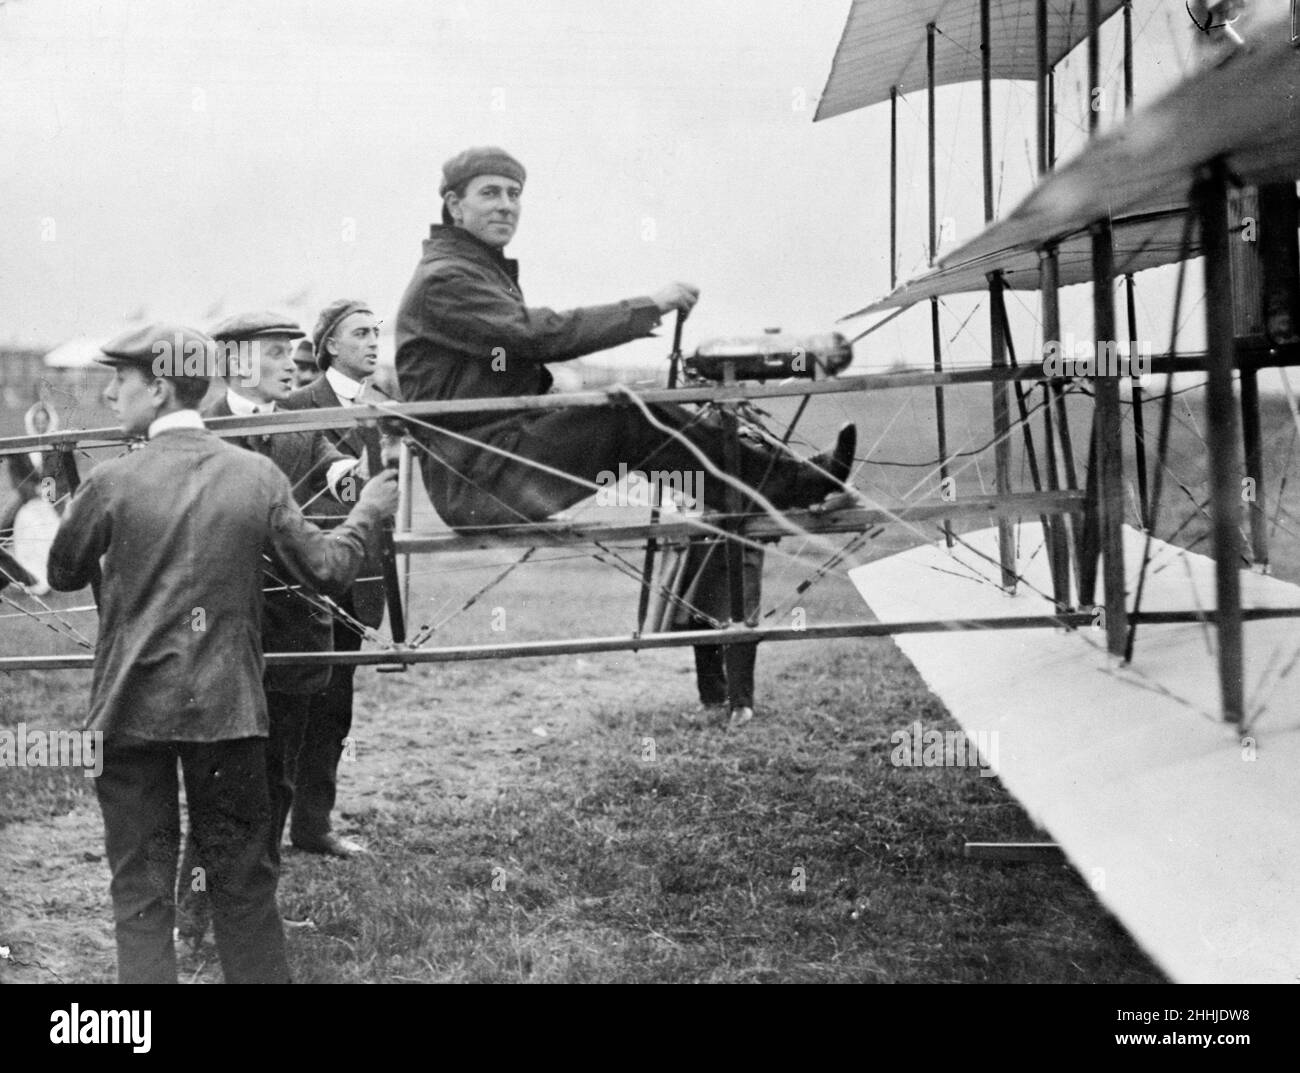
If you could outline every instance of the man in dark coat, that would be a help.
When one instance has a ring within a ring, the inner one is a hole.
[[[553,384],[546,366],[648,336],[667,312],[689,312],[699,296],[696,287],[676,282],[651,295],[563,312],[526,306],[519,286],[517,262],[503,256],[519,219],[525,174],[522,164],[501,149],[469,149],[446,163],[441,187],[443,224],[433,226],[412,279],[402,299],[396,323],[396,365],[404,401],[441,400],[543,395]],[[432,423],[454,435],[417,427],[414,432],[429,454],[421,463],[427,490],[441,518],[456,529],[519,524],[543,519],[589,496],[600,473],[636,468],[685,473],[699,469],[699,458],[632,406],[443,416]],[[843,488],[856,442],[852,425],[842,428],[834,453],[805,462],[765,446],[743,445],[739,478],[752,487],[763,482],[767,497],[779,508],[808,506]],[[721,467],[726,436],[721,423],[676,406],[654,406],[655,419],[678,431]],[[705,484],[704,499],[711,508],[725,508],[725,484],[717,480]]]
[[[191,329],[149,324],[106,344],[103,361],[116,369],[105,395],[128,433],[149,437],[145,447],[97,465],[72,500],[51,548],[48,573],[54,589],[81,590],[100,572],[100,616],[87,729],[103,733],[103,770],[95,786],[104,820],[121,982],[175,982],[174,900],[179,832],[177,762],[182,768],[191,828],[212,901],[217,948],[226,982],[285,982],[289,977],[268,836],[272,818],[266,783],[265,741],[268,729],[260,636],[264,553],[276,557],[297,584],[342,586],[351,582],[382,519],[396,507],[396,481],[375,481],[364,489],[348,522],[326,535],[303,518],[283,473],[262,455],[226,444],[205,429],[196,408],[206,392],[214,356],[212,340]]]
[[[250,370],[228,365],[225,392],[203,412],[207,418],[272,412],[285,403],[293,387],[294,341],[305,334],[295,322],[271,312],[254,312],[231,316],[213,329],[213,338],[231,354],[243,353],[255,359]],[[268,783],[275,812],[272,853],[278,863],[283,829],[296,797],[298,758],[309,731],[312,698],[329,687],[331,667],[268,667],[264,681],[271,727],[268,745]],[[358,462],[337,450],[322,431],[312,431],[248,437],[233,442],[268,456],[288,478],[296,500],[306,517],[328,529],[348,512],[331,493],[346,487],[353,503],[359,486],[341,484],[354,476]],[[267,572],[263,642],[263,652],[329,652],[333,641],[333,613],[315,594],[290,587],[282,564],[272,563]],[[360,568],[364,574],[369,555]]]
[[[222,371],[225,390],[202,413],[207,418],[273,413],[292,388],[294,340],[305,335],[295,322],[273,312],[250,312],[227,317],[211,331],[226,358]],[[269,731],[266,750],[268,787],[273,817],[270,834],[270,857],[278,867],[285,824],[295,798],[298,758],[307,733],[311,698],[328,687],[331,667],[271,666],[264,675]],[[288,477],[295,501],[311,521],[330,527],[337,524],[339,511],[329,489],[352,473],[356,463],[333,448],[320,430],[242,437],[229,442],[268,457]],[[316,593],[289,584],[289,574],[282,563],[270,563],[265,575],[262,644],[264,653],[297,653],[331,650],[333,614]],[[180,875],[178,932],[196,945],[206,933],[210,909],[201,872],[197,875],[192,842],[187,839]]]
[[[338,769],[352,725],[356,666],[338,664],[331,669],[327,686],[312,699],[306,732],[298,760],[298,775],[290,828],[291,844],[306,851],[345,857],[364,851],[362,844],[332,832],[331,817],[337,794]],[[325,307],[317,320],[312,341],[322,374],[308,386],[294,391],[281,402],[285,410],[348,407],[370,399],[396,401],[376,383],[379,325],[367,302],[342,298]],[[363,638],[359,626],[375,629],[384,620],[385,600],[380,561],[374,553],[367,558],[353,587],[338,601],[343,614],[333,619],[333,646],[336,651],[359,651]],[[359,476],[369,476],[371,438],[380,436],[376,429],[361,424],[324,431],[335,450],[357,462]],[[340,517],[346,514],[346,506],[333,505]]]

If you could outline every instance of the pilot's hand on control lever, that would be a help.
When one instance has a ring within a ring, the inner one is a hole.
[[[699,300],[700,289],[692,284],[678,282],[670,284],[654,293],[651,297],[661,314],[665,314],[677,309],[686,315]]]
[[[368,504],[383,518],[392,518],[396,512],[399,501],[398,475],[395,469],[386,468],[369,479],[362,489],[357,505]]]

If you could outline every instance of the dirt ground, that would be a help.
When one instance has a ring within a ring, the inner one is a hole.
[[[633,692],[653,682],[658,698],[679,695],[685,709],[693,698],[688,656],[681,652],[655,651],[634,656],[617,654],[516,661],[505,674],[500,663],[417,668],[394,676],[367,669],[359,673],[351,759],[343,761],[335,827],[343,834],[359,835],[356,816],[375,817],[413,796],[452,808],[493,801],[536,770],[540,758],[591,726],[599,711],[625,706]],[[9,957],[0,960],[0,982],[97,982],[115,979],[115,957],[101,816],[90,791],[64,815],[10,824],[0,830],[5,866],[0,881],[0,947],[9,947]],[[354,863],[322,859],[286,849],[281,884],[281,904],[293,897],[296,881],[319,869],[365,867],[365,857]],[[182,979],[214,982],[220,978],[210,942],[197,958],[180,945]],[[628,673],[630,659],[637,662],[634,675]]]

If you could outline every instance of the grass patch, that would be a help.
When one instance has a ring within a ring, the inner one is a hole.
[[[365,839],[381,851],[369,868],[293,857],[282,890],[287,913],[312,917],[317,929],[297,932],[291,944],[295,976],[306,981],[647,982],[819,982],[1160,981],[1161,977],[1069,866],[975,864],[960,857],[966,838],[1020,840],[1033,835],[1033,826],[997,782],[970,769],[893,769],[888,733],[916,717],[944,725],[941,709],[890,643],[842,650],[816,670],[792,668],[777,676],[772,700],[783,716],[753,725],[744,735],[682,723],[679,707],[640,704],[633,716],[605,710],[590,734],[540,749],[535,772],[488,803],[405,801],[396,808],[351,817]]]

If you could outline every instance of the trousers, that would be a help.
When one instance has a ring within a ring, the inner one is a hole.
[[[104,740],[104,768],[95,786],[104,821],[120,983],[176,983],[177,975],[173,938],[177,862],[180,838],[177,762],[183,774],[197,873],[210,898],[216,944],[224,978],[229,983],[281,983],[289,980],[282,923],[276,903],[277,869],[269,854],[268,833],[272,816],[266,781],[265,739],[251,738],[214,742],[179,742],[120,738]]]
[[[269,726],[269,735],[265,742],[265,776],[270,820],[266,828],[267,853],[278,874],[281,861],[281,846],[285,825],[295,798],[297,761],[303,743],[312,696],[266,691]],[[191,814],[191,830],[183,845],[180,879],[177,898],[180,911],[179,928],[182,936],[197,943],[206,933],[213,915],[206,885],[195,885],[194,870],[200,863]]]
[[[331,832],[331,815],[336,802],[339,764],[352,726],[356,665],[337,664],[332,667],[328,687],[311,697],[310,710],[297,765],[297,777],[290,823],[290,839],[295,844],[309,845],[318,842]],[[334,625],[334,646],[336,651],[358,651],[363,638],[356,629],[336,618]],[[341,604],[350,614],[353,609],[350,601]]]
[[[654,426],[637,408],[631,407],[549,410],[466,428],[460,434],[558,470],[559,475],[435,432],[423,431],[419,435],[431,456],[421,467],[427,490],[437,512],[448,525],[463,530],[496,525],[516,525],[539,521],[590,496],[603,473],[617,474],[621,464],[633,469],[689,473],[704,469],[700,460],[684,443]],[[741,442],[739,479],[751,487],[762,485],[765,494],[777,508],[807,507],[839,486],[815,466],[769,446]],[[725,471],[726,430],[716,416],[700,414],[677,405],[654,405],[649,408],[656,420],[679,433],[714,464]],[[703,480],[703,503],[713,509],[725,509],[727,484],[707,474]]]

